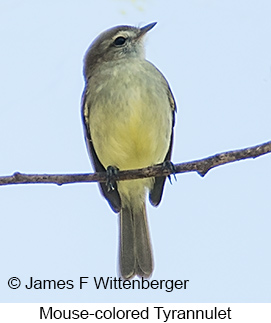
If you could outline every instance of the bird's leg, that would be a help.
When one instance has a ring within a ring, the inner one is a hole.
[[[169,180],[170,184],[172,184],[171,177],[172,174],[175,180],[176,181],[177,181],[176,174],[176,170],[175,166],[171,161],[167,160],[165,160],[162,164],[163,168],[164,168],[171,171],[171,174],[167,176]]]
[[[118,168],[114,166],[108,166],[106,171],[107,175],[107,179],[106,184],[108,193],[109,192],[115,190],[117,186],[116,182],[115,177],[118,173]]]

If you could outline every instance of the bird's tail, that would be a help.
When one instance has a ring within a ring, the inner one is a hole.
[[[120,214],[120,268],[121,276],[125,279],[130,279],[136,275],[147,278],[152,274],[153,268],[153,264],[152,251],[148,227],[145,202],[141,201],[139,206],[135,203],[131,203],[122,207]]]

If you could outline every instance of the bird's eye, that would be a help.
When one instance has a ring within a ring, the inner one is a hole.
[[[114,45],[117,46],[121,46],[125,44],[126,40],[127,39],[121,36],[119,37],[117,37],[114,41]]]

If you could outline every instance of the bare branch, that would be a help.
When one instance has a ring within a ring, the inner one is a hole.
[[[203,176],[212,168],[225,164],[250,158],[254,158],[271,152],[271,141],[264,143],[256,146],[238,150],[220,153],[206,158],[185,163],[175,164],[175,173],[196,172],[202,176]],[[0,177],[0,185],[21,184],[33,184],[42,183],[62,185],[63,184],[89,182],[107,182],[106,173],[82,174],[56,174],[52,175],[48,174],[24,174],[17,172],[10,176],[4,176]],[[172,172],[170,169],[162,165],[157,165],[141,169],[123,171],[119,171],[115,179],[119,181],[122,180],[126,180],[151,177],[156,176],[169,176]]]

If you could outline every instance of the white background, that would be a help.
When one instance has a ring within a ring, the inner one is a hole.
[[[4,323],[16,323],[24,318],[29,323],[40,321],[40,313],[43,314],[41,321],[44,321],[44,314],[48,315],[48,319],[51,317],[50,321],[68,321],[63,317],[76,317],[81,311],[83,319],[76,319],[76,321],[82,321],[87,322],[91,321],[106,322],[110,319],[99,318],[104,316],[109,316],[115,306],[115,314],[119,311],[120,315],[124,312],[129,311],[128,315],[133,311],[139,311],[144,319],[139,318],[133,320],[137,322],[152,322],[155,320],[159,322],[173,322],[172,315],[178,320],[179,313],[179,319],[188,317],[190,321],[195,321],[193,318],[193,311],[196,318],[198,309],[198,317],[197,321],[206,321],[206,318],[215,317],[216,313],[220,312],[220,318],[225,322],[238,323],[242,322],[251,323],[257,322],[266,323],[270,323],[270,315],[269,304],[242,304],[224,303],[216,304],[212,303],[206,304],[201,303],[193,304],[186,303],[182,304],[170,303],[147,303],[143,304],[133,303],[120,304],[112,303],[97,303],[93,304],[81,303],[74,304],[52,303],[45,303],[25,304],[19,303],[17,304],[0,304],[0,317]],[[125,319],[117,319],[112,319],[114,322],[119,321],[128,321]],[[86,311],[94,316],[86,316]],[[169,318],[167,320],[163,312],[163,310]],[[148,310],[148,319],[146,319],[146,314]],[[99,319],[95,319],[95,312]],[[159,311],[156,307],[162,307]],[[201,319],[203,313],[205,319]],[[128,316],[132,322],[131,316]]]
[[[28,173],[79,173],[92,171],[85,147],[80,116],[80,101],[83,88],[82,65],[83,56],[91,41],[102,31],[118,24],[141,25],[157,21],[157,26],[149,33],[146,45],[147,58],[159,68],[169,81],[178,106],[173,159],[174,163],[206,157],[219,152],[246,147],[270,140],[271,98],[271,2],[267,0],[168,0],[133,0],[80,0],[76,1],[60,0],[0,0],[0,175],[7,175],[17,171]],[[0,187],[0,250],[1,256],[0,279],[0,302],[271,302],[271,272],[270,249],[271,244],[270,187],[271,183],[270,154],[257,159],[239,162],[214,169],[203,178],[194,173],[178,176],[178,181],[172,185],[167,183],[162,203],[157,209],[147,206],[155,259],[155,268],[152,279],[190,279],[189,289],[168,293],[162,290],[146,291],[121,290],[97,291],[92,284],[80,291],[77,285],[73,290],[27,290],[23,287],[32,275],[33,279],[78,280],[80,276],[113,277],[117,275],[118,229],[117,215],[112,212],[100,194],[96,184],[76,184],[59,187],[52,185],[25,185]],[[12,275],[21,278],[22,286],[16,290],[9,289],[7,282]]]

